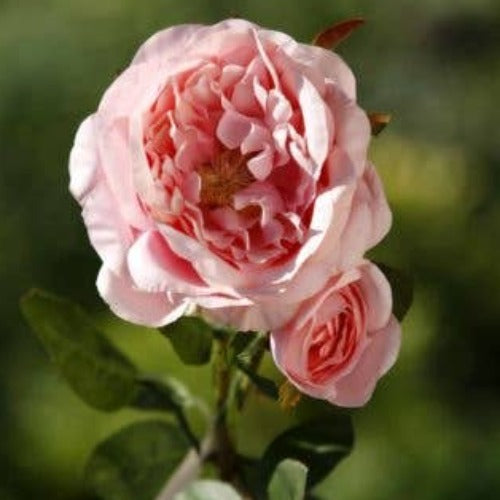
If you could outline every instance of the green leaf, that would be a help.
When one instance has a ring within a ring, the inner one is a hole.
[[[383,273],[389,282],[391,286],[393,297],[393,313],[399,321],[402,321],[409,309],[413,301],[413,280],[410,275],[400,270],[381,263],[375,263]]]
[[[252,498],[258,498],[259,492],[259,483],[260,479],[259,472],[259,461],[255,458],[239,454],[237,456],[238,470],[240,474],[240,479],[244,488],[250,493]]]
[[[192,400],[186,387],[177,380],[170,378],[161,381],[144,377],[137,378],[137,392],[130,406],[141,410],[162,411],[173,413],[177,419],[178,424],[180,428],[194,447],[198,449],[199,445],[198,439],[192,431],[183,409],[191,404]]]
[[[236,363],[238,368],[244,373],[257,388],[261,392],[273,400],[277,400],[279,396],[279,392],[276,383],[272,380],[262,376],[255,372],[251,370],[250,366],[239,359],[237,359]]]
[[[258,334],[255,332],[238,332],[233,335],[229,344],[229,354],[230,362],[234,362],[238,356],[246,350],[254,343],[256,339]]]
[[[211,355],[212,341],[212,328],[202,318],[187,316],[180,318],[175,322],[160,329],[161,333],[165,335],[170,341],[179,358],[185,363],[189,365],[199,365],[207,363],[210,359]]]
[[[160,380],[144,377],[137,377],[137,391],[131,405],[136,408],[146,410],[154,410],[172,412],[176,411],[190,405],[192,401],[191,397],[186,387],[178,381],[172,378],[167,378]]]
[[[305,493],[307,473],[307,467],[298,461],[290,459],[286,459],[279,463],[274,472],[268,487],[269,500],[303,500]]]
[[[242,500],[242,497],[228,484],[215,480],[198,480],[189,485],[184,491],[174,496],[174,500]]]
[[[88,404],[100,410],[111,411],[125,406],[133,397],[136,389],[135,382],[136,370],[130,361],[109,342],[106,338],[94,325],[90,318],[81,307],[68,300],[40,290],[32,290],[21,299],[21,309],[26,319],[40,340],[54,363],[76,393]]]
[[[169,477],[176,469],[184,458],[189,449],[189,443],[182,433],[173,425],[163,421],[143,421],[130,425],[119,431],[97,446],[90,458],[85,469],[85,482],[94,493],[104,500],[153,500]]]
[[[311,487],[326,477],[344,457],[350,453],[354,440],[354,434],[351,420],[349,416],[341,414],[324,419],[318,419],[310,420],[288,430],[276,437],[267,448],[261,460],[259,467],[259,489],[264,493],[272,473],[279,462],[287,458],[298,460],[308,467],[307,488]]]

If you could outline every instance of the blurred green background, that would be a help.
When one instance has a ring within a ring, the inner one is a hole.
[[[497,100],[500,96],[500,3],[496,0],[307,0],[145,0],[0,0],[0,383],[0,499],[90,499],[83,489],[80,475],[88,453],[101,438],[137,415],[131,411],[106,416],[84,406],[57,375],[18,312],[18,297],[34,284],[71,297],[85,305],[128,354],[147,371],[165,371],[191,382],[198,395],[208,391],[211,381],[207,370],[183,368],[173,357],[166,342],[155,333],[128,326],[111,318],[96,293],[94,283],[99,263],[88,243],[78,208],[67,193],[67,158],[78,123],[95,109],[102,93],[145,38],[165,26],[186,22],[210,23],[235,14],[306,41],[331,22],[362,14],[370,22],[339,49],[358,76],[360,101],[366,109],[392,112],[395,121],[372,145],[372,155],[383,177],[394,212],[394,230],[376,252],[378,258],[411,270],[416,280],[416,301],[404,324],[403,350],[395,368],[380,384],[370,405],[354,413],[358,438],[355,451],[319,489],[324,498],[339,500],[390,499],[500,499],[500,267],[498,263],[500,235],[500,127]],[[287,419],[265,400],[256,400],[239,427],[242,447],[256,453]]]

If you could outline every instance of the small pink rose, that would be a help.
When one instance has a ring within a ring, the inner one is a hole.
[[[339,56],[322,48],[301,44],[282,33],[267,30],[243,20],[228,20],[212,26],[186,25],[173,27],[156,34],[142,46],[129,67],[110,85],[96,112],[81,124],[70,159],[71,191],[80,204],[91,242],[103,261],[97,284],[101,294],[117,315],[134,322],[154,326],[168,324],[196,305],[241,329],[268,329],[286,322],[290,308],[283,306],[281,315],[275,313],[277,304],[295,303],[321,289],[332,274],[358,264],[366,250],[382,239],[390,225],[391,217],[377,174],[366,158],[370,134],[369,120],[356,103],[355,79]]]
[[[331,279],[322,291],[301,304],[293,319],[282,328],[271,333],[271,346],[274,359],[280,369],[299,390],[316,398],[324,399],[339,406],[356,407],[364,405],[370,398],[377,382],[393,365],[398,355],[400,344],[400,326],[392,314],[392,298],[390,286],[381,271],[373,264],[366,262],[360,266]]]

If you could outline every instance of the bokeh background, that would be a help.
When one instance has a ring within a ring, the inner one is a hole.
[[[138,415],[130,411],[107,416],[84,406],[56,374],[37,341],[23,321],[18,308],[19,297],[34,284],[71,297],[85,305],[117,343],[145,370],[167,372],[186,380],[200,396],[210,391],[211,377],[206,370],[182,368],[158,333],[127,326],[110,317],[93,286],[99,262],[89,245],[77,207],[67,192],[67,158],[78,123],[95,109],[101,94],[147,36],[168,25],[186,22],[210,23],[237,14],[306,41],[331,22],[362,14],[370,22],[339,49],[358,76],[360,101],[366,109],[392,112],[395,121],[373,144],[371,153],[383,177],[394,212],[394,230],[376,252],[376,257],[411,270],[416,282],[415,304],[404,323],[404,342],[398,365],[381,383],[370,405],[354,413],[358,438],[355,451],[319,489],[324,499],[346,500],[383,499],[448,499],[459,500],[500,498],[500,265],[500,126],[498,104],[500,96],[500,3],[496,0],[286,0],[0,0],[0,499],[90,500],[80,478],[87,455],[100,439]],[[255,454],[287,419],[265,400],[256,400],[238,428],[242,447]]]

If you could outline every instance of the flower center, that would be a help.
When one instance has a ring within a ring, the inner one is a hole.
[[[204,164],[197,168],[197,172],[201,179],[200,204],[209,207],[218,207],[232,204],[234,194],[246,187],[255,181],[255,179],[247,167],[247,157],[243,155],[237,150],[226,150],[216,156],[214,160],[211,164]]]

